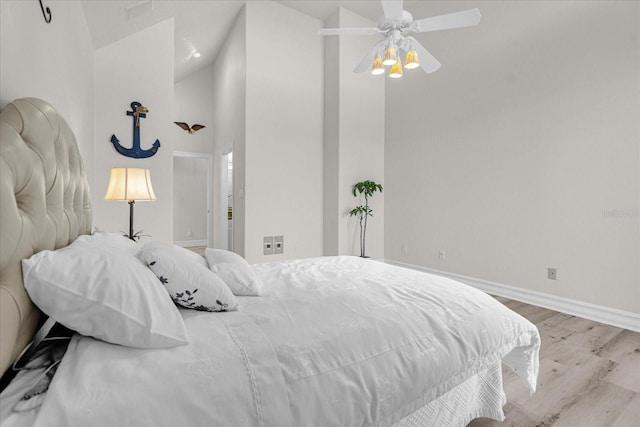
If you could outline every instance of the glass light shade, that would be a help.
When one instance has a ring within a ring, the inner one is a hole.
[[[389,77],[394,78],[398,78],[402,77],[403,73],[402,72],[402,66],[400,62],[397,62],[392,65],[389,73]]]
[[[407,52],[404,68],[409,69],[413,69],[419,67],[419,60],[417,52],[415,50],[411,50]]]
[[[152,187],[150,176],[150,170],[137,168],[112,168],[107,190],[104,199],[107,200],[133,201],[142,201],[157,200]]]
[[[376,75],[384,74],[385,70],[383,63],[382,58],[378,57],[376,57],[373,62],[372,67],[371,74]]]
[[[385,49],[384,54],[383,64],[386,65],[392,65],[396,63],[397,61],[397,57],[396,50],[393,45],[392,47],[391,45]]]

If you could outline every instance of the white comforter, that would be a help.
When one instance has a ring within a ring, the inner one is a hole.
[[[191,344],[170,349],[139,350],[108,344],[90,338],[76,337],[71,343],[36,420],[36,426],[340,426],[389,426],[501,359],[534,390],[537,376],[539,337],[534,325],[483,293],[452,280],[353,257],[329,257],[253,266],[265,284],[263,297],[240,297],[239,311],[224,314],[182,310]]]

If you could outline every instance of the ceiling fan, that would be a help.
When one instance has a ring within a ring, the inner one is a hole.
[[[332,35],[383,35],[385,38],[377,43],[355,68],[353,72],[360,73],[370,68],[373,75],[384,74],[385,66],[390,66],[389,76],[393,78],[402,77],[402,66],[398,53],[403,50],[406,54],[404,68],[408,69],[421,68],[427,73],[432,73],[442,66],[439,61],[432,55],[414,38],[407,34],[473,26],[478,25],[482,16],[477,8],[421,19],[414,21],[411,14],[403,9],[403,0],[381,0],[384,14],[378,20],[376,28],[336,28],[320,29],[319,35],[327,36]]]

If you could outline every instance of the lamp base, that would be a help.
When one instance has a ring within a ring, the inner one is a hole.
[[[129,233],[128,238],[134,241],[136,241],[136,237],[133,231],[133,226],[134,208],[135,200],[130,200],[128,201],[130,208],[130,216],[129,229]]]
[[[144,230],[141,230],[136,232],[132,235],[126,234],[121,235],[126,238],[127,238],[136,242],[140,240],[141,237],[151,237],[151,235],[146,234],[142,234]]]
[[[135,242],[137,242],[142,237],[151,237],[151,235],[142,234],[144,230],[139,230],[141,231],[134,232],[133,225],[133,214],[134,210],[133,205],[134,207],[135,201],[131,200],[128,202],[130,206],[130,215],[129,234],[124,234],[123,236],[130,239]]]

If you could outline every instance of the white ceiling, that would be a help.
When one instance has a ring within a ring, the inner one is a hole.
[[[173,17],[175,25],[175,81],[179,81],[190,74],[213,62],[217,53],[245,0],[82,0],[83,6],[94,48],[98,49],[135,33],[147,27]],[[339,7],[345,7],[375,22],[382,13],[382,8],[379,0],[284,0],[278,2],[321,20],[325,19]],[[472,2],[468,1],[444,1],[413,1],[409,0],[404,2],[404,9],[409,10],[417,18],[421,18],[456,11],[473,7]],[[201,58],[195,58],[191,55],[197,50],[201,53]]]

